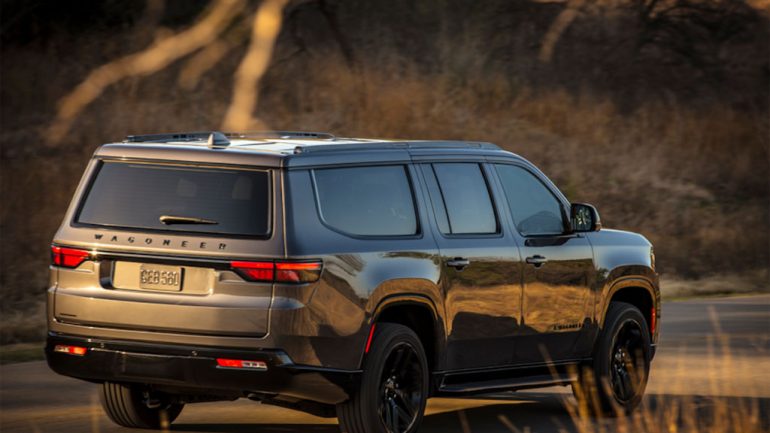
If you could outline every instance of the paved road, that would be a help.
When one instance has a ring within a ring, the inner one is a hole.
[[[569,414],[577,409],[567,387],[558,387],[532,392],[496,394],[472,399],[432,399],[421,432],[452,433],[571,432],[614,431],[656,431],[655,423],[666,426],[671,418],[686,426],[687,422],[735,423],[729,415],[743,411],[756,417],[742,416],[757,431],[770,431],[770,295],[667,303],[663,306],[660,348],[654,363],[645,403],[641,412],[646,417],[602,421],[573,419]],[[99,407],[96,385],[56,375],[47,369],[43,361],[0,366],[0,432],[100,432],[129,432],[110,423]],[[182,432],[337,433],[336,419],[323,419],[292,411],[241,400],[228,403],[208,403],[188,406],[171,429]],[[689,431],[705,430],[697,426]]]

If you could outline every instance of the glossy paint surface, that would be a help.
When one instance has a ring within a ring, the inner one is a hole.
[[[112,145],[100,150],[96,158],[183,160],[193,164],[252,164],[270,168],[273,176],[273,225],[270,238],[260,240],[197,235],[145,233],[72,226],[71,220],[95,162],[89,167],[54,242],[60,245],[84,248],[94,252],[92,259],[72,271],[53,267],[49,300],[49,327],[52,332],[78,336],[228,348],[281,349],[297,364],[353,371],[360,368],[371,323],[391,308],[416,305],[431,319],[436,372],[502,368],[554,361],[570,361],[588,358],[611,295],[625,287],[638,287],[648,292],[656,306],[659,296],[650,245],[641,235],[611,230],[544,237],[525,237],[515,230],[493,163],[510,163],[528,167],[547,183],[569,213],[569,203],[539,171],[517,155],[487,147],[443,147],[438,143],[433,147],[363,150],[359,148],[302,154],[272,151],[216,150],[170,145]],[[408,170],[417,213],[418,233],[410,237],[352,236],[331,229],[321,220],[311,174],[315,167],[362,166],[374,164],[402,165]],[[447,236],[441,233],[421,166],[440,161],[469,161],[481,164],[495,208],[499,231],[492,235]],[[247,283],[226,267],[229,260],[280,260],[322,260],[323,269],[320,281],[302,285]],[[131,287],[130,270],[115,279],[114,271],[138,260],[192,267],[191,282],[179,293],[156,293]],[[527,264],[527,257],[543,256],[545,263]],[[450,266],[456,259],[468,259],[468,266]]]

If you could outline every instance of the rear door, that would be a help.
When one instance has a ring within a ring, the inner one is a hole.
[[[260,270],[240,268],[283,256],[280,227],[273,223],[280,220],[280,210],[275,204],[281,193],[276,186],[277,173],[274,169],[144,161],[94,160],[86,183],[53,243],[62,251],[87,252],[81,263],[73,263],[58,270],[58,285],[54,298],[54,317],[60,323],[112,328],[213,335],[258,337],[266,334],[272,293],[272,278],[253,278]]]
[[[593,295],[592,288],[595,278],[592,248],[587,238],[580,234],[570,233],[566,218],[568,205],[545,177],[528,167],[514,164],[495,164],[512,219],[513,228],[524,262],[524,274],[522,337],[517,348],[517,360],[526,363],[580,358],[590,351],[590,343],[587,337],[593,315]]]
[[[442,262],[441,280],[445,301],[447,338],[446,367],[450,370],[508,365],[515,362],[515,339],[518,333],[521,314],[521,261],[514,238],[504,229],[497,212],[497,205],[490,194],[489,173],[487,165],[477,162],[446,162],[420,165],[435,217],[435,232]]]

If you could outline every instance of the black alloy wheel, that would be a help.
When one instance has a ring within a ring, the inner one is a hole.
[[[593,355],[593,360],[581,370],[577,382],[573,384],[573,393],[581,406],[598,416],[617,416],[631,413],[641,402],[646,386],[649,374],[651,355],[651,338],[645,318],[635,306],[621,302],[612,302],[608,308],[602,330],[597,340]]]
[[[636,321],[630,319],[623,322],[614,339],[614,344],[610,356],[610,384],[615,398],[619,404],[626,404],[636,396],[644,379],[640,365],[645,362],[643,358],[643,344],[642,333],[644,332]]]
[[[425,352],[417,335],[409,328],[403,325],[388,323],[377,323],[369,352],[365,356],[363,372],[360,385],[347,401],[337,405],[337,412],[342,432],[349,433],[416,433],[422,420],[428,395],[429,373]]]
[[[380,418],[389,433],[400,433],[408,431],[414,425],[423,397],[422,385],[423,381],[423,372],[415,349],[407,342],[401,342],[393,349],[386,360],[381,379],[379,403],[379,412]]]

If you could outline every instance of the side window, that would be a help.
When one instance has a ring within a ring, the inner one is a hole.
[[[433,166],[448,220],[447,234],[492,234],[497,232],[497,223],[487,184],[479,164],[473,163],[440,163]],[[438,213],[441,211],[434,206]]]
[[[498,164],[496,166],[512,215],[515,224],[519,232],[523,235],[546,235],[561,234],[565,231],[561,203],[545,185],[531,173],[521,167],[510,165]]]
[[[328,225],[335,229],[348,234],[367,236],[405,236],[417,234],[417,222],[412,191],[405,166],[372,166],[343,168],[317,169],[312,172],[317,191],[317,198],[322,220]]]

